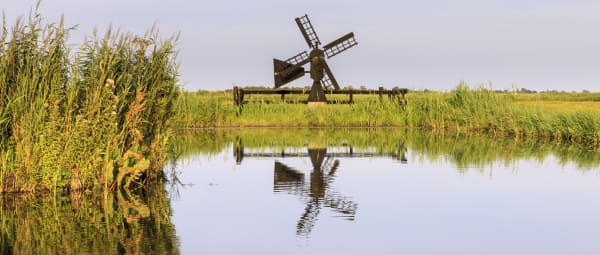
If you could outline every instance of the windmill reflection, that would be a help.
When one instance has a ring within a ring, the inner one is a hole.
[[[305,174],[292,168],[278,161],[275,162],[274,169],[274,191],[296,195],[306,200],[306,206],[303,213],[297,223],[297,235],[309,235],[313,228],[320,212],[323,207],[329,208],[340,214],[341,218],[348,220],[354,220],[357,208],[357,203],[353,202],[350,198],[342,195],[334,191],[330,186],[335,177],[335,174],[339,166],[339,160],[334,160],[333,157],[326,157],[326,149],[308,149],[308,153],[313,167],[308,183],[305,179]]]
[[[406,150],[403,145],[397,152],[388,154],[372,153],[355,153],[350,146],[348,152],[327,152],[327,148],[307,148],[308,153],[287,153],[283,151],[279,153],[268,152],[254,153],[245,153],[241,140],[237,140],[234,152],[238,165],[242,162],[244,157],[277,158],[274,162],[274,185],[273,190],[277,193],[285,193],[297,196],[304,200],[306,204],[305,208],[297,223],[297,235],[309,236],[319,216],[320,212],[323,208],[328,208],[335,212],[340,219],[354,221],[358,205],[350,197],[342,195],[331,187],[341,162],[335,158],[348,157],[366,157],[391,156],[398,159],[402,163],[406,163]],[[281,162],[277,159],[287,157],[309,157],[312,165],[312,169],[309,179],[306,178],[306,174],[302,171],[293,168]]]

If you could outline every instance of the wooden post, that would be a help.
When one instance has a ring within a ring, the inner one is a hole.
[[[243,104],[244,96],[244,90],[240,88],[239,91],[239,105],[241,106]]]
[[[384,89],[383,87],[379,87],[379,92],[378,92],[379,94],[379,98],[381,103],[383,100],[383,93]]]
[[[239,88],[238,86],[234,86],[233,91],[233,96],[234,104],[235,106],[239,106]]]
[[[349,94],[349,103],[352,104],[353,104],[353,94],[351,91]]]
[[[234,155],[236,159],[236,164],[239,165],[242,163],[244,152],[244,147],[241,138],[237,137],[239,138],[236,138],[236,141],[234,145]]]

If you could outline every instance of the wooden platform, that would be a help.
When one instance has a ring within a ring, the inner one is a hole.
[[[353,95],[379,95],[379,99],[383,100],[384,95],[387,95],[390,100],[397,100],[399,104],[406,104],[407,102],[405,95],[408,93],[408,89],[404,88],[398,88],[389,90],[382,87],[376,90],[360,90],[352,89],[330,90],[325,90],[325,95],[348,95],[348,101],[328,101],[329,104],[336,103],[346,103],[350,104],[354,103]],[[243,105],[245,96],[254,94],[259,95],[280,95],[281,101],[292,103],[307,103],[307,100],[293,101],[286,101],[285,96],[291,94],[297,94],[308,95],[311,91],[308,89],[247,89],[236,86],[233,89],[233,95],[234,103],[237,107]]]

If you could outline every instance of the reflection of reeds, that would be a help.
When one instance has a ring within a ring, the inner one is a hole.
[[[171,214],[170,201],[162,188],[148,189],[142,192],[122,194],[118,191],[105,197],[101,193],[79,192],[71,193],[68,197],[47,195],[24,196],[18,195],[5,195],[0,198],[0,223],[1,227],[0,238],[0,254],[179,254],[178,245],[174,227],[170,219]]]
[[[495,163],[509,164],[518,160],[527,159],[542,160],[553,155],[561,164],[574,163],[581,171],[597,168],[600,164],[600,151],[595,147],[569,142],[561,142],[539,139],[491,138],[486,135],[449,132],[433,132],[416,129],[392,128],[364,129],[349,128],[345,129],[313,129],[299,128],[297,129],[237,129],[182,131],[177,133],[173,140],[173,149],[181,156],[180,160],[188,160],[196,155],[214,155],[224,150],[229,146],[242,146],[248,151],[259,151],[263,150],[282,151],[287,148],[296,148],[304,152],[307,144],[316,141],[327,147],[352,146],[354,153],[368,152],[383,155],[393,155],[402,156],[407,150],[412,154],[407,157],[409,162],[415,158],[442,159],[450,161],[460,169],[465,169],[471,167],[481,167]]]
[[[109,30],[103,37],[92,36],[84,41],[77,53],[72,54],[65,43],[69,30],[65,28],[62,20],[55,24],[44,24],[36,10],[26,22],[19,19],[11,30],[4,24],[0,39],[0,173],[2,183],[0,192],[64,191],[70,187],[74,189],[100,187],[111,188],[117,176],[123,176],[127,184],[142,176],[138,173],[122,173],[118,171],[137,165],[135,161],[149,160],[149,166],[143,171],[143,176],[158,176],[167,152],[165,147],[171,132],[170,124],[173,102],[177,94],[176,79],[177,69],[174,63],[176,37],[161,41],[154,40],[159,36],[155,27],[142,38]],[[141,155],[141,159],[123,158],[129,152]]]
[[[176,116],[176,127],[266,126],[287,127],[309,126],[326,127],[367,127],[382,126],[417,127],[433,130],[446,130],[469,133],[481,133],[493,136],[532,137],[580,143],[600,145],[600,100],[600,93],[545,93],[537,96],[525,94],[497,93],[483,87],[471,88],[463,82],[450,92],[412,92],[407,95],[408,106],[398,105],[395,101],[385,99],[380,103],[378,96],[355,96],[355,105],[329,105],[317,108],[309,108],[304,105],[280,103],[277,96],[265,95],[249,95],[245,100],[259,101],[244,105],[241,115],[236,111],[231,94],[227,92],[209,92],[203,91],[182,93],[177,103],[179,111]],[[300,95],[290,95],[289,100],[300,99]],[[275,101],[269,104],[259,103],[262,101]],[[343,99],[332,95],[330,99]]]

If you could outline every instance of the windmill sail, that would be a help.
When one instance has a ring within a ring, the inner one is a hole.
[[[325,61],[324,64],[324,68],[325,74],[322,80],[321,81],[322,86],[328,89],[340,90],[340,88],[327,63]]]
[[[309,62],[309,56],[307,52],[305,51],[302,52],[284,61],[293,65],[303,65]]]
[[[302,34],[310,48],[315,48],[319,45],[321,44],[321,43],[309,19],[307,15],[303,16],[295,19],[296,22]]]
[[[357,45],[357,43],[354,37],[354,33],[350,33],[328,44],[323,47],[325,55],[329,58],[330,58],[356,45]]]

